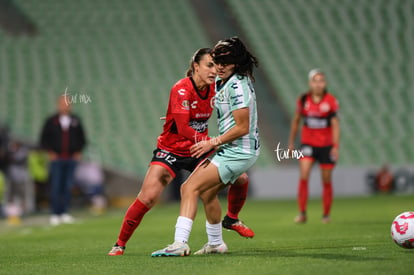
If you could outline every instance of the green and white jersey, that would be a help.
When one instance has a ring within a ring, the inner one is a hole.
[[[258,156],[260,151],[260,146],[259,133],[257,123],[258,121],[255,92],[250,78],[233,74],[224,85],[219,85],[221,79],[217,78],[216,84],[215,107],[217,112],[219,133],[222,135],[235,126],[235,121],[231,111],[243,108],[249,108],[249,114],[250,118],[249,123],[250,128],[249,133],[239,138],[228,144],[221,145],[221,148],[230,150],[235,153],[245,155],[245,154]]]

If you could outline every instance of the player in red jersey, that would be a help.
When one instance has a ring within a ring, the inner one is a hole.
[[[198,158],[191,157],[190,148],[197,142],[208,139],[208,120],[212,113],[215,90],[214,86],[216,74],[215,65],[211,56],[211,50],[207,48],[197,50],[191,60],[190,68],[187,73],[187,77],[178,81],[171,89],[168,107],[162,134],[158,138],[157,147],[154,151],[152,159],[138,196],[128,209],[124,218],[117,241],[108,255],[113,256],[123,255],[126,244],[146,213],[155,205],[165,188],[175,177],[177,172],[182,169],[192,172],[205,156]],[[248,186],[248,176],[244,174],[237,179],[240,184],[228,189],[228,212],[223,221],[223,226],[229,229],[237,231],[240,235],[247,237],[253,237],[255,233],[238,219],[238,215],[246,199]]]
[[[300,159],[300,177],[298,191],[298,204],[300,213],[294,220],[298,223],[304,223],[307,221],[306,210],[308,195],[308,183],[310,172],[314,162],[318,161],[320,165],[321,171],[323,191],[322,195],[323,203],[323,216],[322,221],[327,224],[330,220],[330,211],[333,199],[332,176],[332,171],[339,156],[339,146],[340,132],[339,121],[337,114],[339,108],[337,99],[331,94],[327,92],[327,84],[325,75],[320,69],[313,69],[308,74],[310,90],[299,98],[297,102],[297,109],[292,120],[289,141],[289,148],[291,152],[294,148],[294,142],[298,129],[301,118],[303,118],[304,124],[302,128],[301,146],[301,150],[304,157]]]

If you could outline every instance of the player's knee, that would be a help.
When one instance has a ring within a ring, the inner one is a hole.
[[[205,192],[200,194],[200,199],[202,200],[203,204],[209,203],[210,202],[215,198],[215,194],[211,194],[210,192]]]
[[[163,190],[163,188],[156,188],[154,185],[154,188],[142,188],[137,197],[140,201],[148,207],[150,208],[154,206],[157,202]]]
[[[322,175],[322,183],[325,184],[330,184],[331,180],[331,175],[329,174],[325,175]]]
[[[156,204],[158,196],[151,192],[150,193],[146,192],[140,192],[138,195],[138,199],[145,205],[149,208],[151,208]]]
[[[181,187],[180,192],[181,190],[181,196],[182,198],[195,196],[198,197],[200,196],[200,192],[196,188],[195,189],[193,185],[189,184],[183,184]]]
[[[249,178],[248,177],[247,173],[244,173],[238,177],[235,183],[236,184],[245,184],[247,183]]]

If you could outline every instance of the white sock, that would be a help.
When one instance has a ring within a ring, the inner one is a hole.
[[[175,242],[182,242],[187,243],[191,232],[193,222],[194,221],[186,217],[180,216],[179,216],[177,220],[175,234]]]
[[[223,243],[222,232],[222,227],[221,223],[215,224],[209,224],[207,220],[206,223],[206,230],[208,238],[208,244],[213,245],[219,245]]]

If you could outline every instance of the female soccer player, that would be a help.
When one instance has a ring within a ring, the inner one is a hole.
[[[323,200],[323,216],[322,220],[325,224],[330,222],[330,211],[333,199],[332,176],[332,171],[339,154],[339,146],[340,132],[339,121],[337,116],[338,108],[338,102],[334,96],[327,91],[327,84],[325,75],[320,69],[313,69],[308,74],[310,90],[299,98],[297,102],[297,109],[292,120],[289,141],[289,147],[292,151],[294,147],[294,142],[302,116],[304,123],[302,130],[301,149],[304,157],[300,159],[300,177],[298,191],[298,204],[300,213],[295,219],[295,223],[305,223],[307,220],[306,210],[308,194],[308,182],[311,169],[315,161],[319,162],[321,170],[323,192],[322,196]]]
[[[258,158],[259,152],[259,142],[255,93],[252,85],[253,75],[253,67],[257,65],[257,59],[249,53],[239,38],[234,37],[219,42],[213,49],[213,57],[218,73],[218,78],[216,84],[215,107],[218,114],[218,123],[220,135],[207,141],[197,143],[191,148],[192,156],[198,158],[210,151],[217,146],[220,146],[218,150],[200,165],[196,169],[182,186],[181,192],[182,196],[180,211],[180,215],[177,220],[174,243],[161,250],[154,252],[151,256],[188,256],[191,250],[187,244],[197,209],[197,203],[199,196],[203,202],[207,218],[206,229],[208,237],[208,243],[194,254],[225,253],[228,249],[222,238],[222,230],[220,222],[221,214],[221,208],[216,194],[228,184],[237,184],[236,179],[250,168]]]
[[[197,141],[208,139],[208,120],[212,113],[214,94],[214,83],[216,75],[216,70],[212,58],[210,49],[205,48],[197,50],[191,60],[190,68],[187,73],[187,77],[178,81],[171,89],[169,103],[162,134],[158,138],[158,143],[140,191],[136,199],[126,212],[120,231],[118,239],[108,255],[112,256],[123,255],[126,244],[146,213],[151,209],[158,200],[166,186],[173,180],[177,172],[181,169],[192,171],[206,157],[202,155],[192,156],[190,149]],[[241,236],[254,237],[254,232],[237,218],[246,198],[248,186],[248,176],[244,174],[238,178],[239,185],[229,189],[228,194],[228,212],[222,223],[225,228],[237,231]]]

